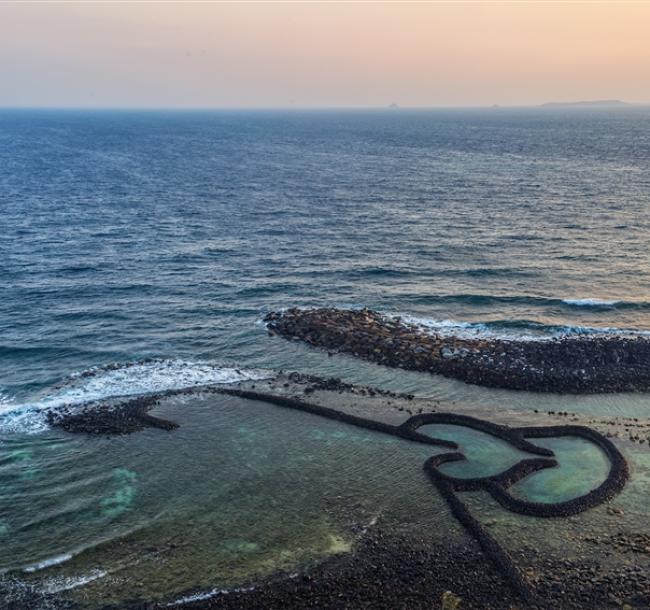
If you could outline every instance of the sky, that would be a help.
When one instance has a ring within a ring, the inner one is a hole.
[[[392,103],[415,107],[452,106],[530,105],[553,101],[613,99],[650,104],[650,2],[546,2],[214,2],[0,2],[0,106],[145,107],[382,107]]]

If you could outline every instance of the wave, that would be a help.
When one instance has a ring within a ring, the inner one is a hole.
[[[488,277],[504,277],[508,278],[515,277],[528,277],[535,276],[539,273],[533,269],[517,268],[482,267],[481,267],[476,268],[460,269],[452,269],[446,273],[450,275],[465,275],[465,276],[481,278]]]
[[[49,558],[45,559],[36,563],[29,565],[24,568],[24,571],[29,573],[38,571],[57,565],[61,564],[72,559],[73,555],[69,553],[65,553]]]
[[[361,277],[376,277],[380,279],[392,279],[413,278],[417,279],[456,276],[476,277],[480,278],[491,277],[525,277],[536,276],[539,272],[534,269],[506,267],[475,267],[471,268],[443,267],[422,268],[402,267],[393,267],[376,265],[357,267],[353,266],[346,269],[340,269],[332,272],[336,275],[357,279]]]
[[[586,298],[566,298],[520,295],[459,294],[451,294],[447,295],[422,295],[414,297],[415,302],[421,304],[446,303],[459,303],[478,306],[501,305],[505,304],[526,306],[547,307],[609,309],[621,309],[650,310],[650,301],[629,301],[621,299]]]
[[[491,339],[540,341],[581,335],[594,336],[650,336],[650,331],[640,329],[612,327],[599,327],[576,325],[558,325],[546,324],[530,320],[497,320],[485,322],[469,322],[450,319],[435,319],[403,314],[389,313],[388,318],[394,318],[399,317],[403,321],[443,336],[465,338],[491,338]]]
[[[99,355],[109,358],[115,355],[115,352],[100,352],[80,349],[71,347],[45,346],[30,346],[10,345],[0,344],[0,358],[14,360],[21,359],[32,363],[35,359],[46,358],[50,359],[55,358],[73,357],[80,358],[95,358]]]
[[[6,396],[0,400],[0,433],[12,432],[37,433],[48,428],[45,414],[47,410],[65,405],[73,405],[119,397],[143,395],[171,390],[215,384],[225,384],[248,380],[263,379],[272,376],[269,371],[225,367],[209,362],[196,362],[173,359],[159,359],[104,366],[74,373],[34,401],[19,403]]]
[[[616,307],[618,305],[639,307],[640,306],[649,306],[650,304],[638,302],[638,303],[615,300],[608,300],[593,298],[585,298],[583,299],[563,299],[563,303],[570,306],[583,307],[608,308]]]
[[[69,577],[50,579],[45,581],[41,587],[42,591],[48,594],[54,594],[59,593],[80,587],[106,576],[109,573],[105,570],[95,569],[88,573],[75,577]]]
[[[230,593],[250,592],[254,590],[256,586],[250,586],[248,587],[239,587],[231,589],[225,589],[215,588],[209,591],[181,597],[170,603],[166,604],[168,607],[172,606],[176,606],[193,602],[207,600],[222,595]]]

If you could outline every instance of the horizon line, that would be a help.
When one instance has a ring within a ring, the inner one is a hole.
[[[370,106],[366,105],[310,105],[300,106],[296,105],[260,106],[193,106],[113,105],[26,105],[0,104],[0,110],[65,110],[72,111],[76,110],[151,111],[324,111],[339,110],[343,111],[364,110],[385,110],[389,111],[410,110],[456,110],[487,109],[491,110],[508,109],[596,109],[611,110],[650,106],[650,102],[625,102],[613,100],[606,100],[555,102],[546,102],[534,104],[507,104],[455,105],[433,105],[429,106],[392,104]]]

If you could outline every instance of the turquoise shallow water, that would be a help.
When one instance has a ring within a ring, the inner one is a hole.
[[[587,493],[602,483],[605,479],[609,470],[609,462],[603,452],[593,444],[579,438],[562,437],[554,439],[535,439],[536,444],[551,449],[560,465],[556,468],[541,471],[511,487],[513,495],[538,502],[562,502]]]
[[[421,445],[303,413],[233,397],[166,398],[155,413],[176,420],[181,427],[171,433],[150,429],[126,437],[90,438],[51,431],[29,436],[16,436],[0,445],[0,600],[13,601],[27,586],[39,596],[54,595],[59,601],[72,600],[90,609],[137,598],[169,601],[242,585],[279,572],[293,573],[307,564],[350,550],[362,528],[377,523],[391,530],[428,536],[432,542],[463,540],[463,533],[421,468],[428,456],[445,449]],[[598,450],[577,439],[546,439],[541,443],[556,451],[561,467],[533,476],[513,487],[514,494],[538,501],[561,501],[581,494],[603,481],[607,464]],[[456,476],[490,476],[529,456],[488,435],[456,426],[430,425],[421,431],[457,441],[468,462],[446,465],[443,470]],[[491,514],[488,497],[471,506],[478,519]],[[515,524],[522,518],[501,513],[501,517]],[[2,578],[15,583],[3,592]]]
[[[294,571],[307,562],[348,551],[359,529],[378,519],[417,528],[443,506],[421,471],[422,464],[430,452],[429,448],[305,414],[235,398],[212,398],[168,401],[159,411],[173,417],[182,426],[171,434],[152,429],[123,438],[86,438],[51,432],[38,435],[37,440],[16,438],[0,445],[0,512],[2,518],[0,570],[34,584],[42,591],[70,586],[69,596],[87,579],[82,596],[90,604],[136,597],[173,598],[185,591],[229,587],[281,570]]]
[[[596,488],[606,479],[609,469],[609,462],[605,454],[595,445],[581,438],[562,437],[546,439],[533,439],[535,444],[552,450],[558,463],[557,467],[542,470],[513,485],[510,492],[517,497],[541,503],[561,502],[581,496]],[[448,475],[461,478],[478,478],[494,476],[506,470],[523,459],[530,459],[533,455],[514,448],[508,443],[482,432],[457,426],[436,424],[421,427],[419,431],[430,436],[454,441],[458,443],[460,452],[466,456],[465,460],[441,465],[439,470]]]

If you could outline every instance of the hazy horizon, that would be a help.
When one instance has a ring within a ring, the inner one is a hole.
[[[65,111],[84,110],[107,111],[189,111],[203,112],[218,111],[240,111],[244,112],[269,111],[303,111],[307,112],[330,111],[382,111],[403,110],[407,111],[482,110],[510,110],[543,109],[553,110],[555,106],[559,109],[570,109],[573,105],[576,111],[590,108],[590,106],[583,106],[579,104],[589,104],[598,100],[559,101],[551,100],[545,103],[521,105],[497,105],[414,106],[398,105],[394,109],[389,105],[361,106],[320,106],[316,105],[310,106],[210,106],[174,106],[118,105],[105,106],[95,105],[60,105],[56,106],[40,105],[0,105],[0,110],[22,110]],[[629,103],[622,100],[624,104],[620,106],[592,106],[593,109],[611,110],[650,107],[650,103]]]
[[[645,28],[650,19],[650,3],[309,3],[12,3],[0,4],[0,106],[7,108],[248,109],[324,109],[383,108],[395,103],[404,108],[441,108],[526,107],[549,103],[616,99],[635,104],[650,104],[650,49]]]

